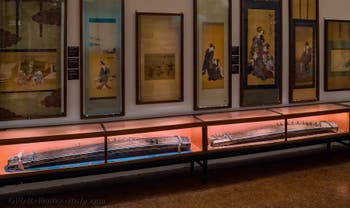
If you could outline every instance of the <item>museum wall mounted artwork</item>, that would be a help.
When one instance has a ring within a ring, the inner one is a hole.
[[[241,106],[258,106],[278,104],[282,102],[282,36],[282,30],[281,11],[282,1],[278,0],[241,0],[241,57],[242,61],[241,66],[241,83],[240,102]]]
[[[230,71],[231,61],[231,9],[231,1],[229,0],[220,1],[214,0],[195,0],[194,3],[194,44],[194,53],[195,59],[194,64],[195,72],[195,83],[194,87],[195,95],[194,101],[196,110],[202,109],[223,108],[227,108],[232,106],[232,80]]]
[[[47,1],[35,0],[27,1],[1,0],[0,3],[0,97],[0,120],[26,119],[64,116],[66,112],[65,73],[65,68],[66,18],[66,1]]]
[[[290,16],[290,70],[289,83],[290,81],[289,99],[291,103],[301,102],[316,101],[319,99],[319,70],[318,29],[318,0],[289,0]]]
[[[82,107],[81,118],[89,118],[122,115],[124,114],[124,50],[123,33],[124,23],[123,18],[124,4],[124,0],[81,0],[81,6],[82,10],[81,14],[82,18],[82,47],[83,51],[82,56],[82,76],[81,83]]]
[[[350,26],[350,20],[334,20],[326,19],[325,22],[325,91],[331,91],[350,90]]]
[[[136,55],[137,67],[137,86],[136,90],[137,98],[136,104],[162,103],[167,102],[179,102],[183,101],[183,18],[183,14],[167,13],[146,13],[136,12],[136,37],[137,51]]]
[[[344,8],[350,5],[346,0],[335,0],[333,4],[326,0],[219,0],[179,0],[175,3],[170,0],[74,0],[70,1],[58,0],[0,0],[0,112],[1,128],[88,122],[96,118],[119,120],[199,113],[204,110],[211,112],[242,109],[255,106],[261,108],[268,106],[285,105],[303,102],[328,102],[350,100],[347,91],[350,87],[347,59],[350,50],[349,23],[350,17]],[[69,78],[69,66],[66,62],[65,51],[74,46],[80,51],[77,57],[80,72],[75,80]],[[205,60],[207,48],[214,51],[212,58]],[[209,74],[205,67],[206,63],[211,65]],[[237,71],[233,70],[233,66],[239,67]],[[319,35],[319,28],[323,31]]]

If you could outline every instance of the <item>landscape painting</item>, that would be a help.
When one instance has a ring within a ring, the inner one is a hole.
[[[343,72],[350,72],[350,49],[335,49],[331,50],[331,66],[330,71],[334,73]]]
[[[25,1],[11,0],[4,0],[1,4],[6,11],[1,17],[3,24],[0,24],[0,48],[9,49],[47,49],[60,48],[63,41],[62,31],[65,31],[61,28],[64,24],[62,16],[64,9],[65,1],[57,1],[29,0]]]
[[[325,77],[325,91],[333,91],[350,90],[350,34],[350,20],[325,20]]]
[[[144,61],[145,59],[145,80],[174,80],[175,78],[175,54],[145,54]]]
[[[167,102],[180,102],[183,98],[183,18],[183,14],[165,13],[136,13],[137,25],[136,23],[137,39],[137,51],[136,55],[137,65],[137,83],[136,92],[137,96],[136,103],[139,104],[162,103]]]
[[[62,102],[63,98],[61,91],[61,89],[50,91],[29,92],[7,93],[0,93],[0,120],[19,119],[31,119],[48,117],[57,116],[64,116],[64,103]]]

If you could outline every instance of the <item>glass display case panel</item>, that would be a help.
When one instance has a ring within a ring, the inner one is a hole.
[[[104,150],[104,137],[99,137],[95,138],[70,140],[21,144],[7,145],[0,145],[0,178],[5,175],[10,174],[16,174],[40,171],[46,171],[60,169],[66,169],[103,164],[105,162],[104,157],[105,157]]]
[[[195,42],[195,55],[195,110],[218,108],[227,108],[231,106],[231,90],[232,82],[230,69],[231,65],[231,0],[224,0],[220,1],[214,0],[194,0]]]
[[[280,117],[280,115],[274,112],[267,110],[252,110],[250,111],[241,111],[224,113],[210,114],[203,115],[197,116],[197,118],[205,122],[220,122],[218,121],[226,122],[230,122],[244,120],[251,119],[249,120],[254,120],[261,119],[266,120],[267,118],[276,117],[276,118]]]
[[[182,116],[180,117],[158,118],[152,119],[148,119],[128,121],[124,121],[104,123],[103,124],[105,128],[108,135],[123,134],[131,132],[140,131],[149,131],[146,129],[156,129],[155,131],[159,130],[162,128],[177,128],[177,126],[180,126],[180,128],[185,128],[182,126],[188,127],[201,126],[202,122],[192,116]]]
[[[123,32],[124,24],[123,20],[124,4],[124,0],[81,0],[82,6],[82,59],[82,95],[82,117],[87,118],[124,115],[124,83],[123,79],[124,73],[124,57]]]
[[[285,141],[285,119],[276,119],[276,120],[253,122],[242,123],[221,125],[216,125],[208,126],[208,150],[231,148],[240,147],[245,147],[261,145],[283,142]]]
[[[335,104],[318,104],[314,105],[296,106],[292,107],[276,108],[270,109],[273,111],[281,114],[285,116],[299,114],[306,114],[315,113],[313,114],[321,113],[325,113],[329,111],[346,111],[350,108],[348,107],[347,107]]]
[[[241,0],[241,75],[240,105],[245,107],[248,106],[260,106],[278,104],[282,103],[282,15],[282,0]]]
[[[341,134],[349,133],[349,115],[348,111],[343,113],[328,114],[316,116],[300,117],[298,118],[288,119],[287,132],[288,130],[287,137],[288,141],[309,139],[335,136]]]
[[[56,140],[75,138],[91,137],[98,136],[104,136],[104,130],[100,124],[84,124],[82,125],[70,125],[49,127],[45,127],[31,128],[0,130],[0,144],[9,144],[25,142],[29,141]]]
[[[192,128],[188,128],[142,133],[111,136],[108,137],[108,162],[121,162],[135,160],[141,160],[169,156],[174,156],[183,154],[199,152],[203,150],[202,137],[202,127],[194,127]]]
[[[66,111],[65,70],[66,22],[66,0],[54,1],[32,0],[28,1],[10,0],[1,0],[0,3],[0,104],[0,120],[25,119],[65,116]]]

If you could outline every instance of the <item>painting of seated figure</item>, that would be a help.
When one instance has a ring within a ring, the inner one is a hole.
[[[28,119],[48,117],[59,117],[65,115],[65,78],[65,63],[66,33],[65,29],[66,9],[66,0],[50,0],[46,1],[40,0],[0,0],[0,9],[7,12],[0,12],[0,116],[0,120],[24,119]]]
[[[231,66],[232,62],[231,57],[231,24],[231,12],[232,8],[231,1],[227,0],[223,0],[219,1],[215,0],[195,0],[194,5],[195,41],[194,39],[195,77],[194,83],[195,87],[194,92],[194,110],[225,108],[228,108],[232,106],[231,98],[232,92]]]
[[[60,88],[60,76],[57,76],[57,67],[59,67],[56,55],[58,53],[54,52],[4,52],[0,53],[0,60],[2,60],[0,71],[0,77],[1,82],[0,87],[0,92],[8,92],[6,93],[15,92],[25,92],[46,91],[55,90]]]

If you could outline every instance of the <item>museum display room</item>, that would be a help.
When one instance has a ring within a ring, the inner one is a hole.
[[[196,163],[202,168],[204,182],[210,159],[322,144],[326,144],[330,150],[332,142],[350,147],[350,95],[349,91],[350,59],[350,15],[346,9],[350,3],[344,0],[175,0],[28,0],[0,0],[0,184],[10,184],[130,170],[184,163],[189,163],[192,172]]]

